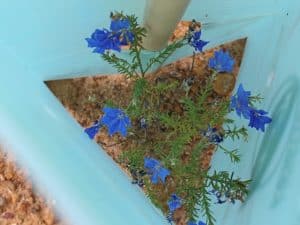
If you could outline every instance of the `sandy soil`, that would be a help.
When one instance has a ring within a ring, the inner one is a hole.
[[[46,202],[44,198],[39,195],[38,192],[33,189],[32,185],[29,181],[28,176],[24,171],[17,167],[14,161],[11,156],[6,153],[0,147],[0,224],[3,225],[64,225],[56,218],[52,208],[53,206],[53,202]]]

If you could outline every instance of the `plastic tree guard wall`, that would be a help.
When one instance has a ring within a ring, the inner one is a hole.
[[[18,159],[30,170],[40,187],[44,188],[55,197],[59,209],[74,225],[117,225],[121,224],[140,225],[158,225],[167,223],[161,214],[152,207],[138,188],[132,185],[124,173],[84,134],[82,129],[71,117],[43,83],[44,80],[105,73],[114,73],[115,71],[87,48],[84,39],[97,27],[103,27],[110,22],[108,16],[111,10],[123,10],[129,13],[133,13],[142,18],[145,1],[139,0],[128,0],[124,9],[122,0],[107,1],[103,0],[53,0],[49,1],[31,0],[25,1],[12,0],[0,2],[0,56],[1,64],[0,87],[0,138],[10,144]],[[224,170],[232,169],[240,176],[253,179],[250,195],[246,202],[242,205],[214,207],[218,224],[227,225],[285,224],[299,225],[300,205],[296,198],[300,181],[299,165],[300,155],[299,151],[300,125],[298,118],[300,114],[300,68],[298,60],[300,33],[300,4],[298,0],[225,0],[192,0],[185,14],[185,19],[196,19],[203,23],[203,38],[210,41],[210,47],[239,38],[247,36],[248,40],[238,82],[242,82],[250,90],[257,93],[262,93],[265,98],[263,107],[272,114],[273,122],[263,136],[251,131],[249,143],[226,143],[231,147],[237,145],[242,151],[242,161],[237,167],[229,163],[221,153],[216,154],[213,161],[214,166]],[[176,53],[168,62],[190,54],[187,48]]]
[[[144,23],[143,21],[144,26],[147,30],[147,36],[143,40],[143,47],[150,50],[159,50],[166,46],[171,33],[175,30],[177,24],[180,20],[185,12],[186,8],[190,2],[190,0],[166,0],[162,1],[158,0],[147,0],[146,3],[144,18]]]

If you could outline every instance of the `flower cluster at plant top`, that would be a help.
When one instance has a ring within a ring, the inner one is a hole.
[[[188,38],[188,44],[193,47],[194,47],[194,49],[197,53],[197,51],[202,52],[204,47],[210,42],[206,41],[205,41],[201,39],[201,35],[202,33],[200,27],[202,26],[196,21],[194,19],[189,27]]]
[[[272,119],[269,117],[265,115],[269,114],[266,111],[262,110],[258,110],[253,107],[250,105],[251,93],[250,91],[245,91],[242,84],[240,84],[238,88],[237,93],[233,96],[231,98],[231,102],[230,107],[236,111],[237,115],[241,117],[242,115],[245,119],[249,119],[249,126],[253,128],[253,127],[264,132],[265,130],[265,125],[271,123]]]
[[[90,38],[85,38],[88,43],[88,47],[93,48],[94,48],[93,52],[96,53],[103,54],[108,50],[122,51],[121,50],[121,46],[123,46],[127,45],[132,42],[133,42],[134,38],[133,34],[130,30],[130,23],[128,19],[122,18],[119,16],[120,17],[112,18],[110,26],[110,30],[103,28],[105,29],[99,30],[101,29],[96,29],[92,34]]]
[[[229,151],[220,144],[227,137],[233,138],[247,135],[247,131],[244,127],[240,129],[230,129],[226,130],[222,127],[225,117],[229,111],[234,109],[238,116],[249,120],[249,126],[264,131],[266,125],[273,120],[267,116],[267,112],[255,109],[252,103],[257,100],[249,91],[245,91],[241,84],[236,94],[231,97],[230,101],[209,103],[205,102],[212,92],[212,83],[225,73],[233,73],[235,61],[228,51],[220,50],[214,52],[214,56],[209,59],[207,67],[212,70],[212,75],[207,79],[205,89],[199,91],[197,101],[193,102],[188,96],[191,85],[196,81],[191,78],[186,79],[179,87],[186,92],[185,98],[180,100],[185,111],[180,117],[172,117],[171,113],[160,112],[158,107],[150,101],[157,98],[160,103],[160,97],[173,85],[157,84],[152,89],[145,77],[146,72],[154,65],[160,65],[177,49],[183,46],[188,45],[194,48],[194,56],[196,51],[201,53],[208,42],[201,40],[201,30],[196,21],[192,22],[187,33],[184,38],[169,45],[156,56],[149,59],[148,63],[142,63],[141,53],[144,49],[142,45],[142,37],[146,35],[145,29],[139,26],[135,16],[125,16],[120,13],[110,15],[112,20],[109,29],[98,29],[87,39],[88,47],[95,48],[94,52],[101,54],[104,59],[115,67],[121,73],[134,80],[134,85],[132,98],[127,108],[111,107],[107,106],[103,108],[104,115],[91,126],[84,130],[92,140],[102,127],[107,126],[109,136],[119,133],[125,138],[130,127],[130,134],[127,138],[139,144],[139,148],[128,151],[131,155],[126,158],[126,166],[129,170],[133,178],[133,182],[148,191],[154,191],[148,195],[157,203],[161,199],[155,199],[157,193],[155,188],[161,188],[167,196],[159,206],[163,209],[168,207],[167,218],[171,224],[175,213],[180,208],[187,209],[188,225],[205,225],[203,221],[195,222],[198,218],[198,205],[207,219],[207,225],[213,225],[215,220],[210,209],[210,195],[217,196],[217,204],[228,202],[234,203],[236,199],[242,201],[248,192],[247,187],[249,180],[242,181],[226,171],[210,173],[207,168],[202,169],[197,161],[200,157],[202,152],[212,145],[224,151],[234,163],[240,161],[236,150]],[[173,143],[163,142],[155,143],[151,141],[147,148],[147,132],[157,124],[166,134],[165,138],[169,138]],[[129,55],[133,58],[129,61],[118,57],[114,54],[110,54],[110,50],[120,51],[122,45],[130,45]],[[188,146],[192,151],[188,153],[189,161],[183,162],[184,146]],[[170,182],[181,186],[169,192],[167,190]],[[214,107],[218,109],[215,113],[205,111]],[[195,145],[191,147],[192,140],[199,140]],[[207,191],[212,187],[214,191]],[[152,95],[158,93],[158,97]],[[144,136],[139,136],[142,132]],[[193,173],[190,177],[188,173]]]

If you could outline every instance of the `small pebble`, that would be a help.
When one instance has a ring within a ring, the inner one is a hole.
[[[5,198],[1,196],[0,197],[0,207],[4,206],[5,202]]]
[[[15,215],[13,214],[15,213],[9,212],[4,212],[1,217],[5,219],[13,219]]]

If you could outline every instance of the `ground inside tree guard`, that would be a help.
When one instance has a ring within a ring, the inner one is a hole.
[[[16,164],[13,157],[5,151],[3,151],[3,147],[0,147],[0,224],[3,225],[64,225],[67,223],[62,223],[55,214],[53,208],[56,202],[52,201],[46,201],[42,196],[38,194],[39,192],[34,189],[30,181],[28,173],[24,172],[24,168],[20,169]]]
[[[168,115],[183,115],[185,110],[181,101],[184,97],[188,97],[193,100],[197,97],[197,93],[204,88],[211,73],[208,67],[208,61],[213,55],[216,50],[223,49],[229,52],[235,62],[234,68],[231,74],[222,73],[217,76],[212,86],[213,91],[208,97],[205,104],[210,107],[216,101],[228,101],[230,95],[235,86],[236,80],[241,62],[246,40],[241,39],[195,55],[180,60],[162,67],[153,73],[147,75],[145,79],[152,84],[160,82],[171,89],[166,88],[158,97],[154,102],[159,102],[158,107],[159,111]],[[120,108],[126,108],[130,102],[133,90],[133,81],[122,75],[98,75],[100,76],[86,77],[73,79],[49,81],[46,82],[48,86],[56,96],[83,128],[89,127],[103,115],[103,107],[108,104],[113,104]],[[150,182],[141,175],[139,171],[134,171],[123,158],[125,154],[138,146],[150,146],[166,138],[165,130],[169,128],[159,125],[153,125],[146,130],[141,129],[137,134],[138,138],[124,138],[119,135],[109,136],[105,127],[96,135],[95,139],[103,148],[120,166],[132,179],[134,184],[140,185],[144,189],[148,196],[155,195],[161,200],[153,203],[158,206],[166,213],[168,209],[167,202],[175,187],[177,181],[171,177],[167,177],[166,185],[159,184],[145,190],[144,182]],[[210,143],[199,156],[199,168],[205,170],[209,168],[211,159],[216,146]],[[192,151],[199,139],[197,138],[185,145],[181,157],[182,162],[187,162],[191,160],[192,155]],[[187,223],[187,219],[185,205],[175,211],[173,219],[177,225],[184,225]],[[134,119],[132,122],[133,127],[138,128],[140,121]],[[223,121],[218,121],[218,126],[221,127]],[[152,150],[155,151],[160,151],[159,147]]]

